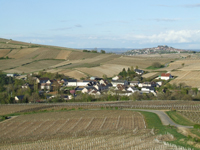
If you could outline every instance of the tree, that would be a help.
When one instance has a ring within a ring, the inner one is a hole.
[[[106,53],[105,50],[101,50],[101,53],[104,54]]]
[[[156,68],[160,68],[162,65],[158,62],[154,62],[153,64],[152,62],[152,67]]]
[[[184,67],[184,65],[186,64],[182,63],[182,67]]]
[[[105,73],[103,76],[103,79],[107,79],[107,75]]]

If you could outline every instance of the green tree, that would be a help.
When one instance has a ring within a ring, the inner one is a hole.
[[[153,64],[152,62],[152,67],[156,68],[160,68],[162,65],[158,62],[154,62]]]

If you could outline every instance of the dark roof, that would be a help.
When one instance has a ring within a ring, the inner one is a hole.
[[[88,89],[97,89],[95,87],[91,86],[88,86],[84,88]]]
[[[24,95],[21,95],[17,96],[18,99],[21,100],[24,98]]]
[[[135,69],[135,72],[143,73],[143,70],[137,69]]]
[[[138,89],[134,87],[129,87],[132,88],[134,90],[138,90]]]
[[[61,79],[65,82],[67,82],[67,79]]]
[[[118,82],[123,83],[127,81],[125,80],[112,80],[112,82],[116,83],[120,83]]]
[[[142,87],[150,90],[155,90],[155,88],[153,87]]]
[[[77,80],[75,79],[69,79],[68,82],[77,82]]]

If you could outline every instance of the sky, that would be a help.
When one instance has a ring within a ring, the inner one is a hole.
[[[200,49],[200,0],[143,0],[137,1],[139,0],[0,0],[0,37],[3,38],[40,44],[60,46],[74,48],[140,48],[155,47],[158,45],[168,45],[176,48],[189,49]]]

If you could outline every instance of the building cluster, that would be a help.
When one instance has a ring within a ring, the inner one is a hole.
[[[119,76],[114,76],[116,77],[113,77],[111,83],[107,80],[97,77],[91,77],[91,78],[87,80],[65,79],[57,80],[55,79],[51,80],[48,78],[39,78],[35,77],[35,85],[29,85],[28,83],[24,84],[21,88],[35,88],[36,85],[39,91],[39,94],[44,93],[48,93],[46,99],[54,98],[54,97],[58,96],[58,92],[62,90],[64,91],[68,91],[68,94],[63,94],[59,96],[65,100],[69,100],[81,93],[92,95],[98,97],[99,97],[104,94],[118,95],[123,96],[129,96],[136,92],[141,93],[139,94],[147,93],[151,93],[155,96],[157,95],[155,89],[155,87],[159,87],[162,85],[162,81],[158,82],[145,82],[141,83],[138,81],[134,81],[120,80]],[[163,73],[157,78],[163,80],[168,80],[172,77],[170,73]],[[15,99],[17,101],[21,99],[23,99],[23,95],[19,95],[21,96],[16,96]],[[142,75],[143,71],[142,70],[136,69],[135,72]],[[51,96],[51,93],[55,93],[53,94]]]

